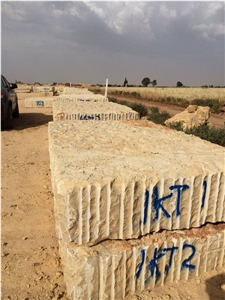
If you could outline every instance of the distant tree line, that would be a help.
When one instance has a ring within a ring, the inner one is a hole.
[[[125,79],[123,83],[123,85],[113,84],[108,84],[109,87],[122,87],[120,86],[129,87],[147,87],[151,84],[154,88],[157,84],[158,86],[157,80],[155,79],[151,81],[149,77],[144,77],[141,82],[142,85],[132,85],[128,84],[128,80],[126,76]],[[207,85],[203,85],[202,88],[224,88],[225,86],[219,86]],[[180,88],[181,87],[186,87],[181,81],[177,81],[176,86],[176,87]],[[96,84],[96,85],[101,87],[105,85],[103,84]],[[188,85],[187,88],[189,87]],[[169,85],[168,87],[170,87]]]

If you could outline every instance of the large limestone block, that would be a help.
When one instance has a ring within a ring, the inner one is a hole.
[[[25,106],[25,107],[29,108],[34,107],[40,108],[45,107],[52,107],[53,101],[56,98],[54,97],[47,97],[43,96],[45,97],[33,97],[27,98],[24,100]]]
[[[53,87],[51,86],[34,86],[36,85],[32,86],[33,93],[34,92],[40,92],[49,93],[53,91]]]
[[[94,94],[86,88],[77,88],[69,87],[65,87],[63,91],[63,94],[68,95],[72,95],[87,94]]]
[[[193,105],[189,105],[186,109],[186,110],[176,115],[165,121],[165,125],[169,126],[174,123],[181,123],[182,129],[185,130],[194,127],[198,127],[199,125],[206,124],[210,116],[210,108],[208,107],[197,106]]]
[[[181,232],[166,232],[149,235],[138,240],[120,241],[106,241],[93,247],[85,247],[72,244],[68,244],[61,240],[59,249],[64,267],[64,277],[67,287],[67,292],[71,300],[105,300],[124,299],[126,296],[135,294],[139,296],[143,290],[150,290],[159,285],[166,285],[171,282],[176,282],[181,280],[186,281],[218,268],[225,267],[225,224],[218,225],[208,225],[202,228],[189,230]]]
[[[56,100],[58,100],[62,102],[73,102],[77,101],[90,102],[108,102],[108,98],[104,96],[99,94],[94,94],[90,93],[88,94],[68,94],[70,95],[64,94],[60,94],[57,98]]]
[[[33,88],[29,85],[23,84],[17,84],[17,89],[15,90],[17,94],[18,93],[30,93],[32,89]]]
[[[93,121],[65,122],[49,122],[49,148],[57,232],[66,242],[74,242],[79,245],[83,244],[92,245],[106,239],[129,239],[138,237],[165,229],[170,230],[197,227],[209,222],[213,223],[225,220],[225,148],[219,146],[181,132],[165,129],[147,128],[132,126],[119,122],[99,122]]]
[[[66,120],[99,120],[103,121],[108,120],[135,120],[139,119],[139,113],[126,106],[117,104],[110,102],[97,102],[93,101],[89,102],[71,101],[57,100],[53,102],[53,121]]]

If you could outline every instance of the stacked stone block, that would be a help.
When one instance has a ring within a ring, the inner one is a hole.
[[[153,287],[159,283],[163,284],[169,281],[191,278],[205,272],[224,265],[225,241],[224,237],[225,231],[224,224],[216,227],[210,226],[207,231],[189,229],[209,223],[225,222],[225,182],[224,167],[225,153],[224,148],[183,133],[163,129],[159,131],[154,128],[143,128],[116,122],[107,122],[82,121],[78,122],[49,122],[49,145],[57,235],[60,242],[60,251],[65,267],[65,279],[71,299],[118,299]],[[183,230],[183,234],[178,234],[175,230]],[[166,230],[161,234],[155,232]]]
[[[100,121],[112,120],[110,121],[119,120],[132,120],[139,119],[139,114],[130,108],[126,106],[117,104],[110,102],[95,102],[95,99],[83,102],[75,99],[71,99],[67,100],[59,98],[53,102],[53,121],[66,120],[95,120]]]

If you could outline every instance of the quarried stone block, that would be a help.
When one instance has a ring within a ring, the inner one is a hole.
[[[185,230],[181,232],[166,232],[149,235],[137,240],[121,241],[105,241],[93,247],[88,247],[78,246],[72,243],[68,244],[61,240],[59,249],[64,267],[64,277],[67,287],[67,292],[71,300],[107,300],[122,299],[129,295],[141,295],[141,291],[153,289],[156,285],[165,285],[171,282],[176,282],[180,280],[189,280],[202,274],[225,266],[225,224],[218,225],[207,225],[202,228],[197,229]]]
[[[225,149],[190,135],[166,129],[144,128],[137,126],[132,126],[118,122],[104,122],[88,121],[68,122],[49,122],[49,147],[57,231],[59,236],[67,242],[73,242],[79,245],[93,245],[107,239],[132,239],[163,230],[172,230],[199,227],[207,223],[225,222],[225,175],[224,170]]]

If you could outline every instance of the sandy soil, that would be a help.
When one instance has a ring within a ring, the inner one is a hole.
[[[8,131],[2,131],[1,147],[2,151],[2,178],[1,193],[2,199],[1,212],[2,216],[1,223],[2,227],[1,252],[2,259],[1,264],[1,283],[2,299],[23,300],[38,299],[42,300],[53,299],[67,299],[66,288],[63,278],[63,270],[58,251],[58,244],[55,233],[55,227],[53,211],[53,195],[51,189],[51,176],[49,168],[48,137],[48,122],[52,120],[52,108],[25,108],[24,99],[32,95],[18,93],[20,110],[20,119],[14,119],[15,129]],[[173,283],[165,287],[157,287],[151,291],[145,292],[140,296],[132,296],[125,298],[130,300],[173,299],[216,300],[225,299],[225,269],[207,273],[200,277],[186,282]]]

